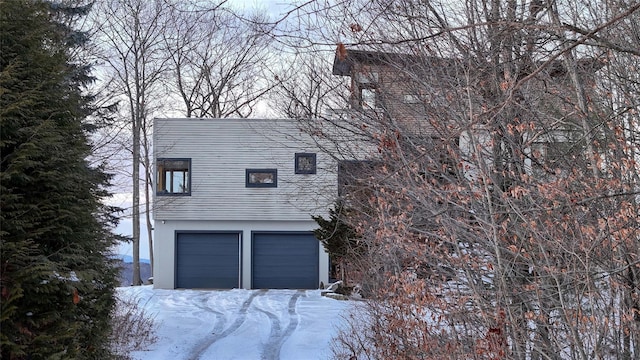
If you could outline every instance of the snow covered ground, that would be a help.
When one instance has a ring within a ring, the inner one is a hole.
[[[344,321],[342,317],[351,306],[351,302],[331,299],[321,296],[319,290],[155,290],[150,286],[118,288],[120,296],[133,296],[144,309],[155,318],[157,341],[146,350],[132,354],[134,359],[154,360],[239,359],[245,360],[258,359],[294,359],[299,360],[328,359],[332,356],[330,346],[331,340]]]

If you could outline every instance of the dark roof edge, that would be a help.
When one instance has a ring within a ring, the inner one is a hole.
[[[334,58],[332,74],[342,76],[350,76],[353,65],[357,63],[366,64],[382,64],[419,62],[422,61],[420,57],[411,54],[361,50],[353,49],[346,49],[343,44],[339,44]],[[597,71],[605,65],[602,61],[595,58],[582,58],[577,60],[577,66],[582,71]],[[562,60],[553,60],[548,64],[546,60],[537,62],[538,66],[544,65],[548,68],[548,72],[553,76],[561,75],[566,73],[566,68]],[[429,59],[436,63],[451,65],[458,60],[451,58],[439,58],[433,57]]]

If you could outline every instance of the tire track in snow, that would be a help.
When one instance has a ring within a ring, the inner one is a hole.
[[[265,314],[269,319],[271,328],[268,340],[263,353],[262,359],[277,359],[277,357],[267,356],[265,357],[264,353],[268,352],[271,348],[271,344],[275,344],[279,339],[281,335],[281,324],[278,316],[271,312],[267,311],[263,309],[257,308],[257,310]]]
[[[290,319],[289,324],[286,329],[282,332],[280,323],[276,316],[272,313],[268,313],[267,311],[261,310],[264,313],[270,318],[272,327],[268,342],[265,347],[262,354],[261,359],[266,360],[279,359],[282,346],[287,339],[297,327],[299,322],[299,318],[296,309],[297,303],[300,297],[305,294],[305,290],[298,290],[290,299],[288,305],[288,312]]]
[[[265,294],[267,290],[261,290],[253,293],[248,299],[244,301],[239,310],[235,321],[228,328],[221,332],[219,331],[215,332],[215,328],[214,330],[215,334],[211,338],[207,339],[194,350],[189,358],[191,360],[198,360],[206,350],[210,347],[217,341],[223,338],[236,331],[243,324],[246,319],[247,312],[253,301],[257,296],[261,296]]]
[[[225,322],[225,318],[223,313],[219,311],[215,310],[208,306],[207,301],[209,297],[209,293],[206,293],[197,300],[201,300],[201,304],[196,304],[196,307],[200,308],[206,312],[215,314],[217,320],[215,325],[211,332],[213,334],[217,334],[222,332],[224,328]]]

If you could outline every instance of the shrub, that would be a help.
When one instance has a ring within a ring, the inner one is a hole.
[[[130,358],[129,354],[134,351],[144,350],[158,339],[155,334],[155,324],[152,315],[145,311],[139,304],[138,298],[118,294],[116,298],[117,300],[112,316],[112,330],[110,342],[113,353],[120,359],[126,360]]]

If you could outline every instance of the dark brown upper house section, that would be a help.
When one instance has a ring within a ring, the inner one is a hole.
[[[468,106],[458,101],[461,92],[468,87],[475,89],[470,100],[478,108],[485,102],[482,82],[494,73],[492,66],[481,61],[471,61],[453,58],[443,58],[399,53],[346,49],[341,43],[335,54],[332,71],[333,75],[350,77],[351,93],[348,106],[353,110],[361,111],[381,120],[391,120],[400,125],[408,126],[419,134],[439,137],[437,127],[442,124],[433,124],[433,117],[429,118],[429,114],[438,114],[439,119],[447,118],[460,124],[459,117],[468,117],[468,109],[460,108],[455,110],[455,106]],[[532,107],[567,106],[567,99],[575,97],[564,62],[560,59],[544,62],[529,62],[521,61],[517,76],[517,81],[530,76],[528,80],[535,90],[528,93],[529,98],[522,100]],[[583,74],[587,84],[593,83],[595,72],[602,68],[602,62],[590,58],[577,60],[578,73]],[[471,62],[475,69],[469,70]]]
[[[365,112],[380,119],[393,120],[404,125],[419,124],[423,131],[433,132],[425,118],[430,106],[438,106],[438,102],[434,95],[439,92],[426,86],[424,81],[418,81],[414,79],[428,69],[430,76],[443,76],[447,78],[455,78],[455,60],[444,59],[432,57],[419,57],[407,54],[358,50],[349,50],[339,47],[334,60],[332,74],[340,76],[349,76],[351,83],[351,95],[349,101],[349,107],[353,110],[357,110]]]
[[[364,121],[369,125],[402,126],[404,135],[417,136],[422,139],[431,138],[433,146],[457,141],[461,130],[468,127],[468,107],[470,103],[479,113],[491,94],[482,83],[495,76],[495,66],[480,59],[472,60],[418,56],[407,54],[349,49],[339,44],[333,63],[332,75],[350,77],[351,93],[348,105],[352,111],[361,113]],[[567,144],[573,132],[581,137],[580,122],[578,116],[557,121],[558,114],[575,114],[576,94],[563,60],[532,62],[519,59],[519,63],[508,64],[517,69],[516,81],[527,80],[517,91],[519,105],[514,107],[514,115],[528,121],[534,121],[541,127],[535,131],[541,135],[535,146],[548,148],[552,145]],[[577,68],[586,88],[587,96],[594,89],[595,73],[605,65],[599,60],[589,58],[577,60]],[[363,177],[363,168],[345,164],[341,170],[344,186],[355,184],[352,178]],[[579,147],[571,147],[580,152]]]

